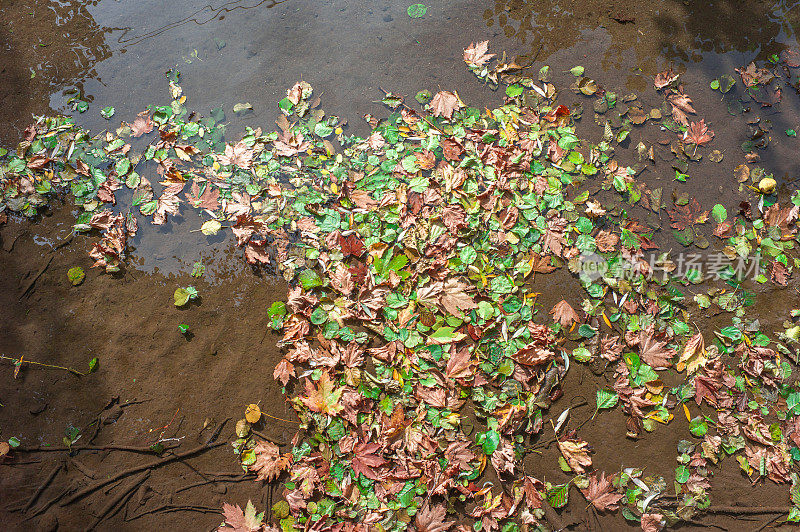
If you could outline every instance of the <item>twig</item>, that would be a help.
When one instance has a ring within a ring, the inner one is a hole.
[[[124,499],[132,494],[132,492],[140,486],[149,476],[151,472],[150,470],[145,470],[130,483],[126,488],[122,489],[120,493],[109,501],[100,511],[93,523],[87,529],[91,530],[97,527],[110,512]]]
[[[20,364],[18,365],[25,364],[34,365],[56,369],[64,370],[69,372],[78,376],[85,376],[89,373],[83,373],[79,371],[69,367],[55,365],[37,362],[36,361],[24,360],[24,356],[17,358],[11,357],[4,355],[0,355],[0,360],[7,360],[13,362],[15,365]]]
[[[699,513],[719,514],[742,515],[781,514],[788,514],[792,509],[791,507],[781,506],[710,506]],[[678,501],[664,501],[662,505],[666,507],[674,507],[679,506]]]
[[[221,513],[220,509],[211,507],[192,505],[179,505],[165,504],[165,505],[149,510],[143,512],[125,519],[127,521],[131,521],[153,513],[165,512],[189,511],[207,513]]]
[[[234,483],[252,479],[257,476],[253,474],[242,473],[242,474],[234,478],[222,478],[208,479],[196,482],[196,483],[185,486],[174,491],[177,493],[191,489],[197,487],[209,484],[220,482],[230,482]]]
[[[251,432],[256,435],[265,440],[275,444],[279,446],[285,446],[289,444],[276,439],[272,437],[270,437],[264,434],[263,433],[251,428]]]
[[[63,467],[63,463],[59,463],[39,486],[23,508],[22,509],[22,513],[27,512],[30,508],[36,501],[43,491],[46,489]]]
[[[224,445],[227,442],[219,442],[217,443],[206,443],[187,451],[166,458],[130,468],[120,472],[113,476],[96,482],[80,490],[59,505],[66,506],[103,487],[124,477],[149,469],[156,468],[181,459],[186,458],[207,450]]]
[[[104,451],[109,450],[141,453],[158,454],[151,446],[146,447],[121,445],[107,445],[105,446],[76,446],[68,447],[64,446],[26,447],[19,447],[13,450],[19,452],[33,453],[38,452],[52,452],[67,451],[71,452],[86,451]],[[166,447],[164,450],[170,450],[179,447],[179,445]]]
[[[29,283],[19,298],[20,301],[28,294],[33,287],[36,282],[44,273],[48,268],[54,258],[51,254],[46,263],[33,278]]]
[[[28,519],[35,517],[48,510],[52,505],[56,503],[67,494],[76,489],[77,483],[73,481],[73,482],[63,490],[57,495],[49,500],[41,506],[33,511],[32,515],[27,518]]]

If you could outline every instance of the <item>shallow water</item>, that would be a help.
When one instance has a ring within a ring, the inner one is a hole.
[[[719,193],[731,190],[731,170],[743,155],[738,147],[746,137],[744,119],[729,116],[718,94],[708,90],[709,80],[789,47],[797,48],[800,6],[786,2],[633,2],[619,8],[618,3],[565,1],[527,2],[516,0],[489,2],[447,0],[430,6],[424,18],[411,19],[404,3],[366,1],[252,0],[210,4],[198,1],[164,3],[153,0],[101,0],[82,2],[22,0],[3,8],[4,71],[1,120],[7,123],[0,136],[6,145],[15,143],[32,113],[71,112],[66,100],[77,89],[92,105],[77,120],[95,132],[114,126],[151,104],[167,101],[165,71],[178,68],[189,106],[202,114],[221,106],[228,119],[228,138],[236,138],[246,126],[270,128],[277,115],[276,103],[296,80],[305,79],[322,95],[322,107],[328,112],[348,119],[350,131],[363,134],[368,130],[362,115],[383,113],[381,88],[411,97],[419,90],[458,89],[462,99],[478,107],[498,102],[501,96],[480,85],[460,62],[461,50],[472,41],[490,39],[493,52],[504,50],[519,63],[537,69],[545,63],[564,67],[580,64],[608,90],[638,93],[644,102],[658,107],[660,98],[652,91],[651,76],[669,66],[686,73],[682,76],[699,112],[718,134],[713,145],[728,156],[714,175],[702,175],[687,183],[694,196],[715,201]],[[142,230],[133,242],[136,268],[167,273],[183,271],[202,255],[228,264],[217,268],[230,274],[241,268],[230,249],[230,240],[189,232],[197,226],[195,213],[188,213],[166,228]],[[784,182],[792,184],[800,173],[800,163],[793,156],[797,141],[779,134],[798,125],[798,97],[787,93],[779,110],[758,110],[765,120],[772,120],[776,143],[765,153],[765,164]],[[254,110],[241,117],[231,111],[236,102],[250,102]],[[107,105],[116,107],[116,115],[108,122],[98,112]],[[667,175],[644,178],[669,180]]]
[[[669,66],[680,72],[699,114],[717,133],[711,146],[725,153],[722,163],[698,165],[687,184],[676,183],[670,163],[661,161],[640,175],[650,186],[689,192],[707,208],[717,201],[736,206],[740,197],[732,170],[742,162],[749,115],[772,121],[770,148],[759,153],[786,190],[795,188],[800,172],[797,138],[786,137],[784,129],[800,129],[800,97],[786,89],[781,105],[733,117],[719,94],[707,88],[710,80],[787,48],[798,49],[800,4],[783,1],[647,2],[570,1],[439,1],[419,20],[406,15],[407,3],[333,0],[240,1],[210,4],[201,1],[101,0],[86,2],[23,0],[3,3],[0,12],[0,139],[4,145],[15,145],[33,113],[69,112],[66,91],[77,88],[92,105],[77,121],[97,132],[130,119],[149,104],[168,101],[164,71],[177,67],[190,107],[203,115],[220,106],[227,112],[228,139],[235,139],[246,126],[271,128],[285,90],[300,78],[312,83],[328,113],[348,118],[351,133],[366,133],[364,114],[384,115],[381,88],[412,97],[419,90],[457,89],[462,99],[475,106],[498,104],[503,95],[481,85],[463,65],[460,52],[471,42],[489,39],[493,52],[507,51],[510,57],[535,70],[550,63],[557,86],[566,88],[571,81],[567,68],[579,64],[607,90],[638,93],[646,108],[660,106],[663,98],[652,89],[653,75]],[[3,353],[24,353],[32,359],[79,365],[89,356],[101,356],[101,369],[85,387],[59,374],[30,373],[0,389],[16,392],[0,398],[7,408],[1,412],[3,428],[39,441],[58,441],[66,423],[86,422],[113,395],[151,400],[132,420],[123,418],[112,441],[128,441],[168,422],[178,407],[188,416],[181,435],[208,419],[236,415],[243,403],[272,397],[278,416],[290,413],[271,377],[277,351],[274,338],[265,334],[264,307],[285,295],[285,288],[267,275],[258,276],[245,264],[230,235],[207,238],[197,231],[200,219],[194,210],[185,210],[162,229],[145,223],[133,241],[129,272],[118,278],[94,272],[79,291],[66,286],[63,272],[83,259],[96,236],[80,236],[59,251],[37,294],[22,303],[10,291],[3,295],[3,322],[13,324],[0,339]],[[7,284],[24,286],[47,252],[69,235],[71,220],[68,204],[38,226],[25,221],[3,228],[4,270],[20,276]],[[177,284],[199,283],[203,300],[189,309],[173,309],[171,294]],[[765,318],[785,313],[787,300],[764,300]],[[641,139],[653,144],[660,134],[647,127],[632,132],[631,148]],[[188,277],[195,260],[202,260],[208,271],[201,281]],[[42,417],[27,417],[40,395],[50,406]],[[598,449],[598,463],[620,460],[616,449]],[[254,112],[237,117],[231,109],[238,102],[251,102]],[[231,492],[223,499],[243,503],[251,493],[243,482],[237,499]],[[117,109],[112,121],[103,120],[98,111],[109,104]],[[196,335],[185,339],[174,328],[185,321]],[[597,136],[589,111],[579,127]],[[275,436],[290,439],[293,427],[276,425]],[[590,112],[589,100],[565,91],[566,102],[581,101]],[[629,453],[647,451],[621,437]],[[604,426],[611,442],[620,423]],[[634,161],[629,150],[618,155],[625,164]],[[553,279],[542,277],[543,288],[552,288]],[[665,452],[674,453],[673,442],[664,442]],[[545,302],[564,293],[542,295]]]

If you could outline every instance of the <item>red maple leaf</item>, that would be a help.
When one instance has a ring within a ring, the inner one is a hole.
[[[381,450],[381,446],[376,443],[360,443],[355,446],[354,452],[354,456],[351,462],[352,468],[357,474],[359,473],[372,480],[379,480],[381,477],[376,470],[389,462],[376,453]]]
[[[697,145],[695,146],[700,146],[706,144],[712,140],[714,136],[714,132],[705,125],[704,119],[702,119],[698,122],[692,122],[683,136],[683,141]]]
[[[601,472],[599,479],[595,471],[588,478],[589,482],[589,486],[581,491],[589,502],[599,511],[614,510],[618,509],[618,502],[623,498],[622,494],[616,492],[612,483],[614,476],[606,477],[604,472]]]
[[[345,257],[351,255],[355,257],[359,257],[364,253],[365,249],[364,243],[356,233],[351,233],[350,235],[346,236],[339,235],[339,243],[342,252]]]
[[[280,454],[278,446],[273,443],[265,441],[261,441],[253,449],[256,459],[254,463],[248,467],[250,470],[256,472],[258,480],[264,480],[268,482],[278,477],[279,474],[288,467],[292,459],[292,453]]]
[[[220,194],[219,190],[207,183],[201,195],[200,188],[197,181],[193,181],[191,191],[184,194],[189,203],[190,203],[196,208],[215,210],[219,207],[219,203],[218,199]]]
[[[687,205],[677,206],[673,210],[668,210],[668,214],[672,222],[672,228],[679,230],[683,230],[698,223],[700,224],[705,223],[708,217],[708,211],[702,211],[699,203],[693,198]]]

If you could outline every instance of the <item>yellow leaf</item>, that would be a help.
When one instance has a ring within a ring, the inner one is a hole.
[[[249,404],[245,412],[245,419],[250,423],[255,423],[259,421],[261,417],[261,412],[259,406],[256,404]]]
[[[682,404],[687,421],[691,423],[691,416],[688,408],[685,403],[682,403]]]
[[[603,311],[601,314],[602,317],[606,325],[610,328],[612,328],[611,322],[610,321]]]

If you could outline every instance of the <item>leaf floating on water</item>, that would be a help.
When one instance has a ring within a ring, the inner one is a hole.
[[[233,109],[234,113],[240,113],[253,110],[253,106],[248,102],[249,103],[238,103],[233,106]]]
[[[76,266],[69,269],[67,273],[67,276],[73,286],[78,286],[84,281],[85,277],[85,273],[82,267]]]
[[[427,6],[421,3],[413,4],[407,7],[407,12],[408,16],[412,18],[419,18],[424,17],[427,12]]]
[[[201,227],[201,231],[204,235],[209,236],[216,235],[221,228],[221,223],[216,220],[209,220],[204,222]]]
[[[245,419],[250,423],[257,423],[261,418],[262,414],[260,408],[257,404],[251,404],[246,408],[245,415]]]

